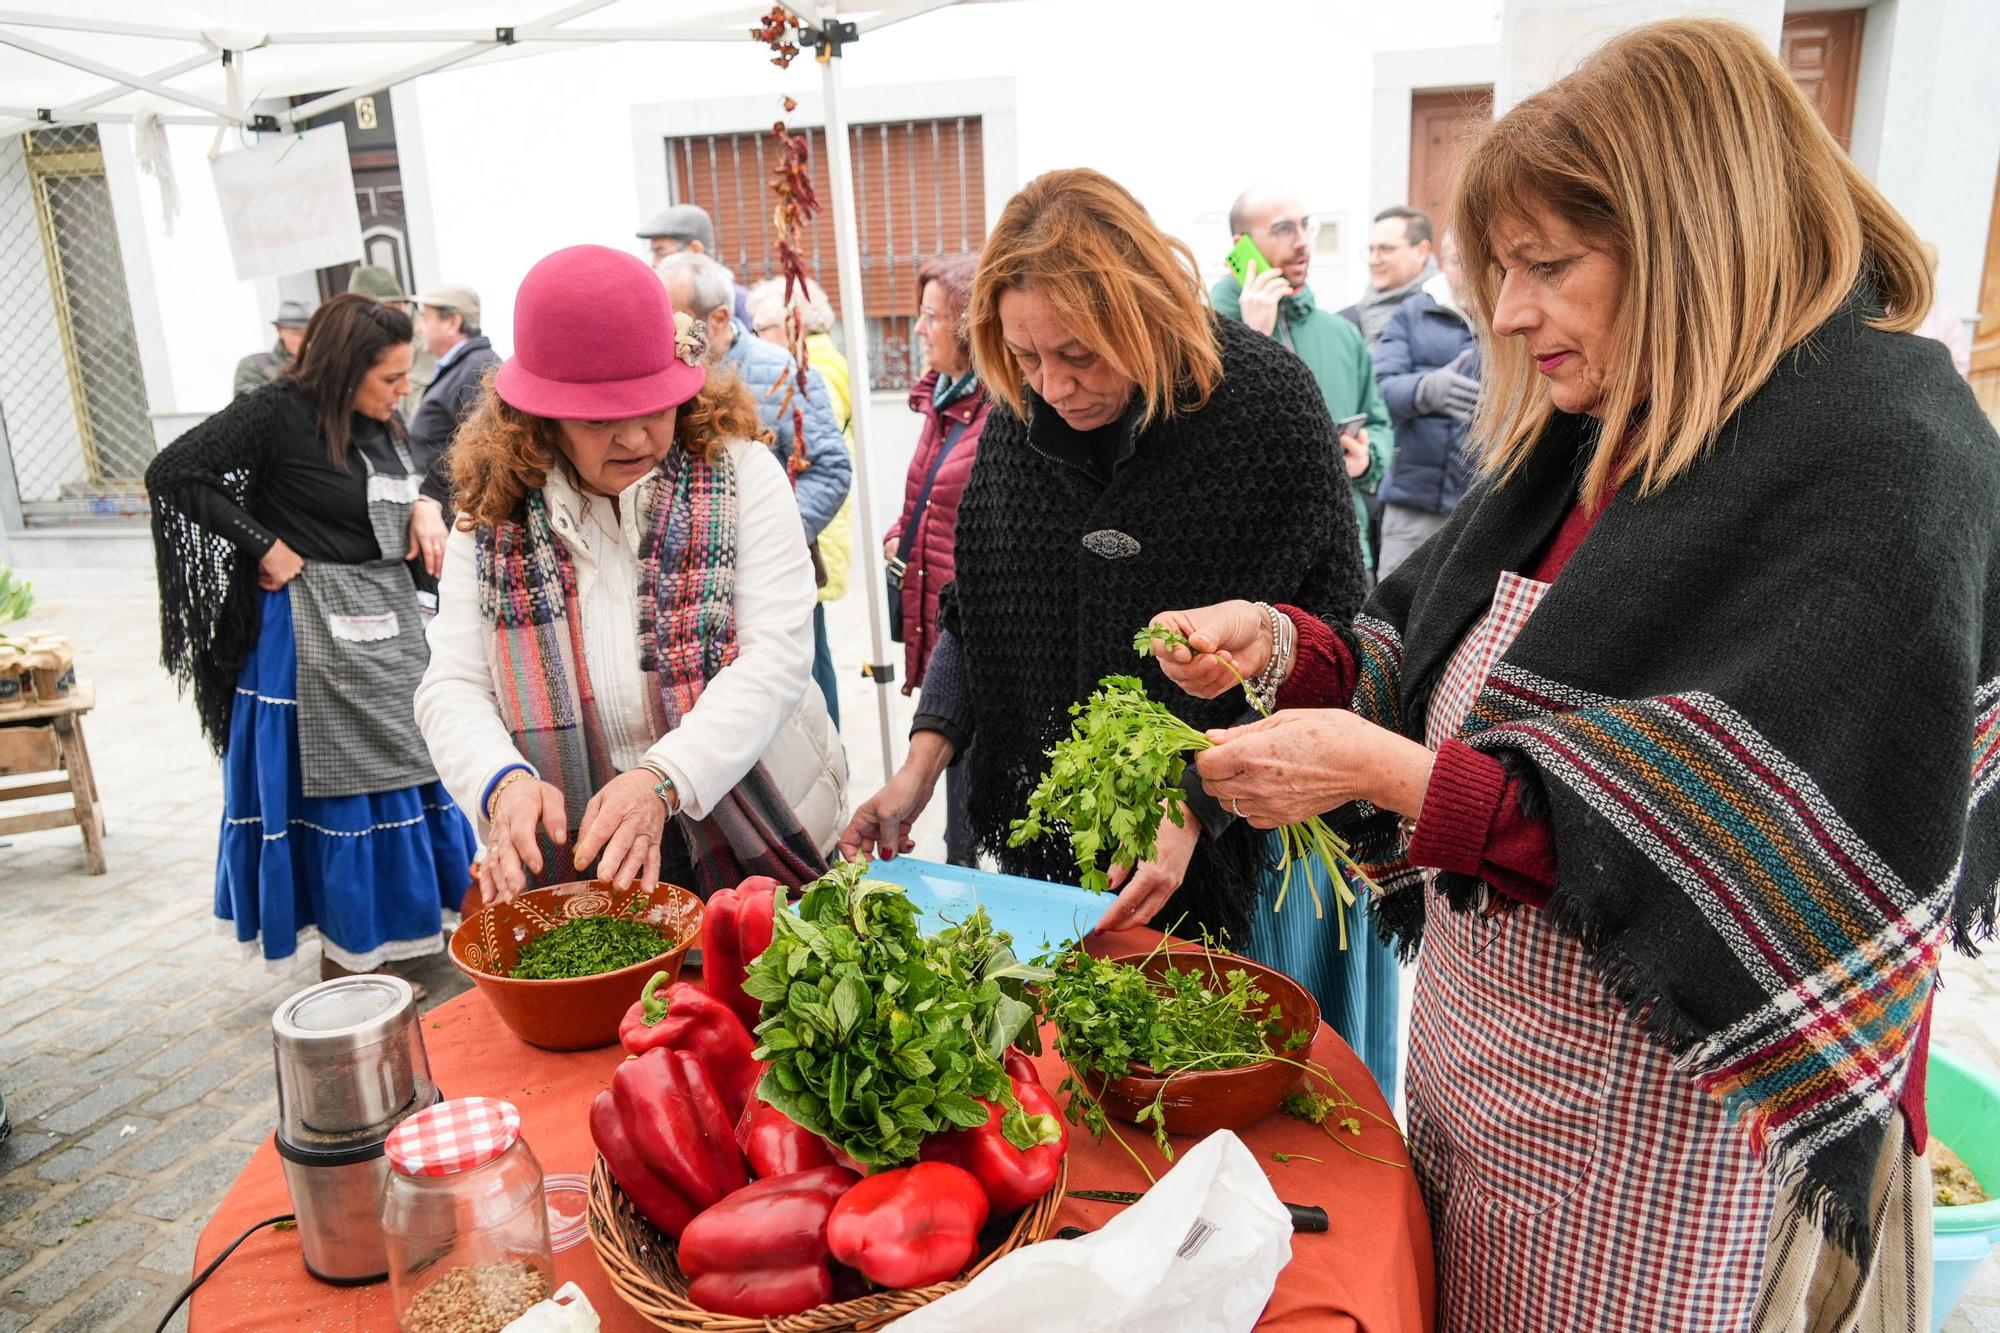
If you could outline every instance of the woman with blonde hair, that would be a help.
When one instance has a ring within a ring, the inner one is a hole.
[[[1073,883],[1078,869],[1064,838],[1010,848],[1007,839],[1075,705],[1105,676],[1135,671],[1132,641],[1166,591],[1195,603],[1246,587],[1272,602],[1296,601],[1337,622],[1351,616],[1362,600],[1361,558],[1341,455],[1323,399],[1306,367],[1273,341],[1212,313],[1187,248],[1163,234],[1129,192],[1097,172],[1078,169],[1043,174],[1009,200],[981,255],[966,316],[978,379],[994,400],[957,516],[954,583],[947,590],[907,760],[849,824],[842,848],[891,856],[910,847],[906,833],[953,757],[970,752],[969,822],[980,847],[1013,873]],[[1241,932],[1256,891],[1257,834],[1195,788],[1185,827],[1163,821],[1155,857],[1112,881],[1121,891],[1098,928],[1167,921]],[[1222,726],[1239,718],[1242,700],[1194,700],[1169,691],[1149,663],[1154,690],[1195,726]]]
[[[1227,734],[1197,761],[1207,788],[1265,825],[1357,801],[1354,835],[1379,887],[1378,922],[1419,959],[1408,1087],[1411,1144],[1434,1220],[1442,1329],[1921,1329],[1928,1326],[1930,1232],[1923,1089],[1928,1012],[1941,949],[1991,933],[2000,863],[1993,743],[2000,692],[2000,444],[1940,346],[1909,335],[1930,305],[1930,279],[1911,230],[1848,160],[1763,42],[1736,25],[1688,19],[1629,31],[1486,130],[1460,166],[1451,222],[1482,325],[1488,472],[1438,534],[1380,587],[1352,627],[1287,609],[1297,635],[1274,720]],[[1269,632],[1242,602],[1165,615],[1206,651],[1164,665],[1198,695],[1221,689],[1220,651],[1246,671],[1269,666]]]
[[[455,436],[452,452],[459,521],[446,546],[430,667],[416,696],[416,716],[445,787],[480,821],[488,892],[504,900],[528,886],[577,879],[586,868],[621,884],[665,878],[707,894],[757,872],[797,885],[822,873],[844,806],[845,762],[818,690],[811,688],[813,570],[785,471],[765,445],[754,399],[729,371],[704,372],[702,327],[674,311],[663,283],[632,255],[581,245],[550,255],[528,272],[515,303],[515,356],[498,368],[480,405]]]

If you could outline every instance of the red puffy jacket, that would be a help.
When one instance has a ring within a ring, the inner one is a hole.
[[[973,467],[978,441],[990,408],[990,398],[983,384],[939,410],[933,403],[933,390],[940,374],[932,369],[911,389],[910,407],[925,419],[908,474],[903,511],[885,538],[902,548],[904,532],[911,531],[901,592],[901,615],[906,656],[903,692],[907,695],[920,686],[937,636],[938,592],[954,578],[953,549],[960,499]],[[938,459],[947,437],[956,430],[958,438],[940,466]],[[921,511],[917,506],[934,468],[937,472]]]

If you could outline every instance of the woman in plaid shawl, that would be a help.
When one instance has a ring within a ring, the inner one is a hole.
[[[1234,682],[1211,653],[1285,676],[1277,717],[1225,734],[1197,762],[1208,791],[1262,826],[1353,803],[1352,838],[1377,887],[1377,925],[1420,962],[1410,1036],[1409,1134],[1435,1224],[1441,1329],[1927,1329],[1930,1229],[1923,1090],[1928,1012],[1941,949],[1991,934],[2000,855],[1991,790],[2000,702],[2000,443],[1940,346],[1910,335],[1930,306],[1930,276],[1911,229],[1852,165],[1757,36],[1723,22],[1679,21],[1633,30],[1492,125],[1462,164],[1451,216],[1484,338],[1486,475],[1442,531],[1380,587],[1351,627],[1239,602],[1165,615],[1203,654],[1169,653],[1167,673],[1203,696]]]
[[[502,899],[531,886],[577,879],[586,868],[620,884],[665,878],[708,893],[757,873],[798,885],[821,875],[843,812],[846,761],[818,690],[810,688],[816,581],[785,471],[765,446],[755,403],[731,372],[705,373],[700,325],[675,313],[661,280],[632,255],[581,245],[549,255],[530,271],[515,302],[516,349],[450,445],[460,519],[446,546],[430,668],[416,697],[417,718],[445,786],[480,820],[488,891]]]

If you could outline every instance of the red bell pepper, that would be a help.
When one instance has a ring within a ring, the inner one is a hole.
[[[827,1239],[832,1256],[882,1287],[902,1289],[922,1287],[953,1277],[967,1266],[977,1252],[979,1231],[988,1217],[988,1201],[979,1181],[964,1169],[941,1162],[923,1162],[866,1178],[843,1195],[828,1220]]]
[[[617,1184],[643,1216],[667,1236],[678,1239],[697,1212],[676,1188],[650,1167],[628,1134],[610,1088],[599,1092],[592,1102],[589,1120],[592,1138]]]
[[[694,1218],[680,1237],[676,1260],[691,1280],[689,1294],[696,1304],[712,1312],[754,1317],[775,1317],[800,1313],[834,1299],[827,1236],[828,1219],[838,1200],[860,1179],[853,1172],[828,1165],[811,1170],[778,1175],[750,1184]]]
[[[670,1184],[698,1213],[747,1183],[747,1175],[720,1098],[699,1058],[685,1051],[656,1049],[641,1057],[625,1060],[613,1074],[611,1092],[624,1129],[645,1165]]]
[[[746,1106],[737,1127],[737,1142],[744,1153],[752,1175],[762,1179],[836,1164],[834,1153],[824,1139],[794,1122],[783,1112],[754,1096]]]
[[[686,1050],[700,1059],[722,1099],[732,1122],[741,1115],[764,1070],[753,1058],[754,1043],[733,1009],[692,983],[673,983],[661,995],[658,988],[672,979],[662,971],[654,975],[620,1024],[620,1040],[625,1050],[636,1057],[658,1048]]]
[[[1016,1077],[1012,1088],[1037,1142],[1026,1150],[1018,1148],[1001,1132],[1005,1109],[981,1098],[989,1113],[986,1123],[978,1128],[947,1131],[925,1140],[921,1150],[922,1160],[945,1162],[966,1169],[981,1183],[994,1216],[1016,1213],[1044,1195],[1056,1182],[1068,1141],[1067,1126],[1054,1099],[1034,1077],[1033,1065],[1021,1056],[1028,1078]],[[1008,1071],[1015,1074],[1015,1066],[1010,1053]]]
[[[779,883],[768,876],[751,876],[733,889],[723,889],[710,896],[704,907],[702,938],[703,981],[710,994],[732,1008],[747,1029],[754,1029],[760,1020],[761,1002],[742,991],[749,964],[770,945]]]

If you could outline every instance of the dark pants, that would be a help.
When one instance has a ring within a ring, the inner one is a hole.
[[[976,841],[971,826],[968,807],[970,771],[967,761],[968,756],[962,756],[945,771],[946,819],[945,838],[948,864],[976,868],[978,864]]]
[[[837,678],[827,636],[824,604],[816,602],[813,619],[815,638],[815,652],[811,675],[825,697],[827,710],[837,730],[840,724],[837,684]]]

